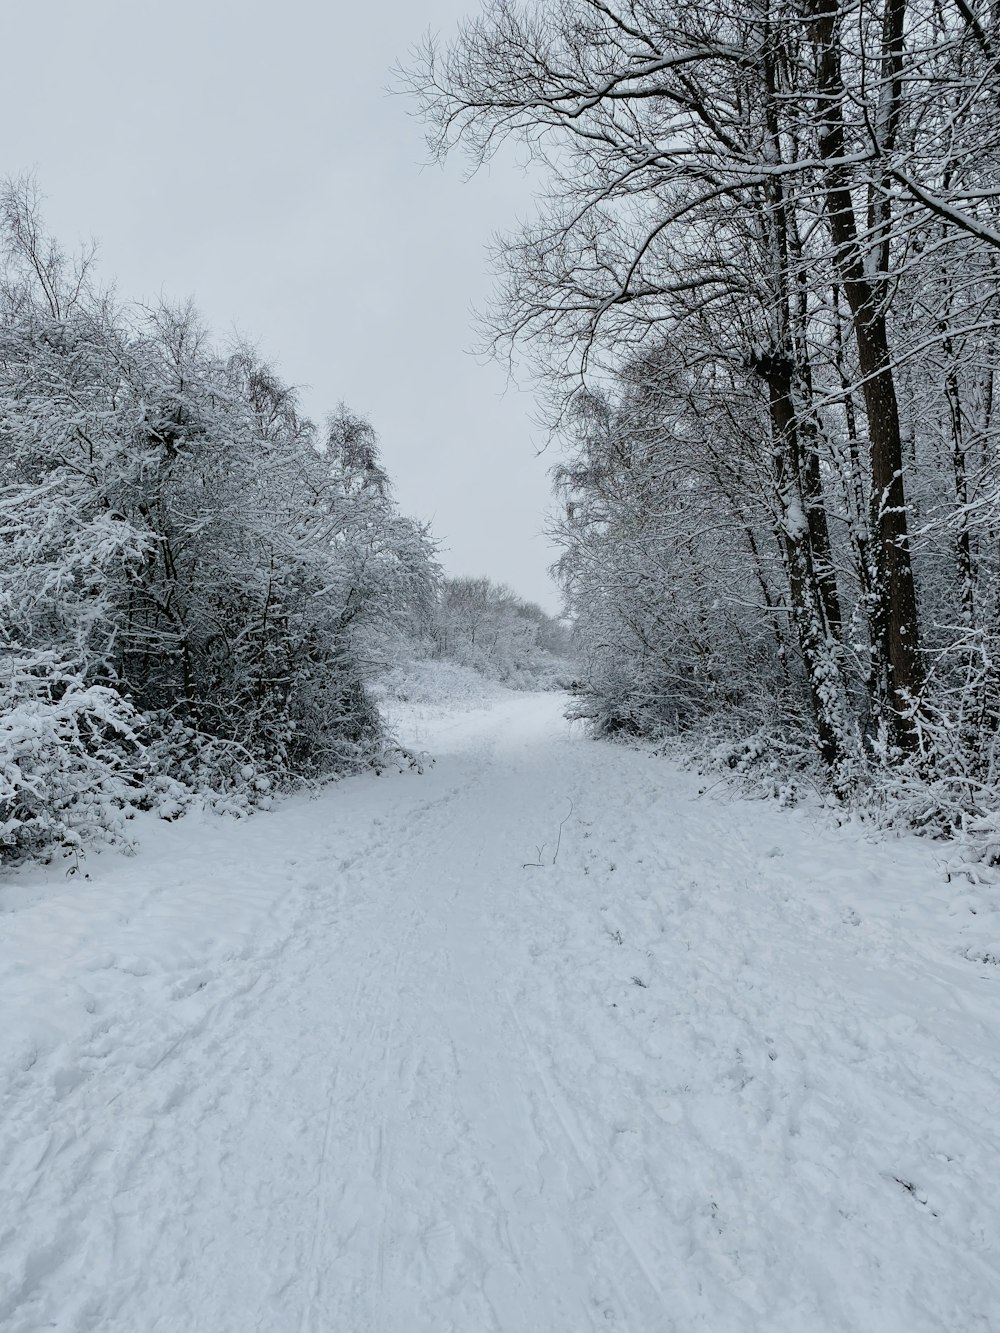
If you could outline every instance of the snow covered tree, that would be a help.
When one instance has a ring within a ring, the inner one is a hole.
[[[31,186],[13,185],[5,201],[7,267],[0,293],[0,636],[10,669],[0,680],[0,708],[17,752],[0,777],[0,845],[18,851],[75,839],[74,828],[91,831],[96,822],[84,789],[103,793],[104,809],[177,798],[177,781],[244,805],[289,782],[339,773],[380,758],[383,745],[379,716],[364,687],[365,659],[373,641],[429,603],[437,577],[428,530],[397,512],[370,426],[342,410],[325,440],[300,413],[293,392],[246,346],[216,349],[191,308],[128,309],[92,289],[83,263],[73,266],[43,234]]]
[[[610,619],[591,642],[626,692],[665,661],[650,719],[665,707],[671,678],[678,718],[691,712],[690,652],[713,665],[696,694],[703,702],[719,682],[719,658],[739,662],[746,636],[735,603],[747,602],[762,627],[740,699],[769,693],[803,719],[835,789],[846,795],[869,763],[901,763],[926,776],[936,763],[929,725],[942,705],[933,667],[937,609],[958,591],[966,616],[972,600],[970,477],[991,450],[970,419],[989,417],[996,349],[997,154],[995,16],[975,3],[947,11],[922,0],[864,0],[852,6],[781,0],[754,5],[566,0],[534,6],[491,0],[444,50],[429,41],[409,75],[440,157],[461,145],[478,165],[512,139],[542,164],[545,178],[537,220],[497,244],[498,295],[485,325],[494,350],[528,345],[572,452],[557,478],[569,507],[557,530],[568,545],[562,568],[586,619],[603,606]],[[604,473],[588,472],[594,421],[580,434],[581,379],[608,407]],[[683,632],[669,648],[680,597],[713,634]],[[915,407],[942,366],[945,390],[928,416]],[[692,536],[690,512],[719,513],[721,522]],[[957,558],[946,572],[938,554],[947,529]],[[966,376],[961,351],[972,337],[979,364]],[[711,708],[724,716],[734,697],[720,685]]]

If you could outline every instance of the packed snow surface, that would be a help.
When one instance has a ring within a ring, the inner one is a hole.
[[[357,778],[243,823],[208,816],[143,827],[138,857],[96,856],[72,879],[61,868],[20,873],[0,888],[0,1326],[5,1332],[200,1333],[687,1333],[968,1332],[1000,1328],[1000,920],[989,890],[943,875],[941,848],[907,839],[879,843],[822,815],[737,800],[661,759],[588,740],[563,720],[559,695],[516,695],[453,712],[432,703],[393,705],[408,739],[438,756],[426,773]]]

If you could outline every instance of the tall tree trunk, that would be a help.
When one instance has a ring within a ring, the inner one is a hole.
[[[797,288],[794,299],[789,302],[790,332],[802,403],[799,426],[803,452],[802,485],[817,578],[829,634],[839,642],[842,638],[842,614],[820,463],[821,422],[812,405],[815,400],[808,339],[809,297],[802,242],[797,221],[792,214],[789,219],[789,244],[797,275]]]
[[[874,647],[883,659],[891,712],[890,738],[904,750],[915,750],[919,739],[910,717],[923,685],[917,608],[909,546],[901,426],[885,313],[886,282],[889,263],[889,203],[872,192],[868,223],[882,238],[870,240],[878,266],[874,274],[866,269],[859,239],[851,188],[855,184],[845,163],[846,147],[843,116],[845,93],[840,66],[839,0],[806,0],[817,61],[817,114],[820,127],[819,154],[826,166],[824,180],[826,211],[834,248],[833,260],[851,312],[868,426],[871,464],[871,531],[877,587],[872,629]],[[877,130],[880,151],[890,150],[897,130],[905,0],[887,0],[882,35],[882,117]]]

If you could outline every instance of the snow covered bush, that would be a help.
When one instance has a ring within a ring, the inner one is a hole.
[[[130,846],[126,820],[141,798],[144,752],[134,729],[138,721],[133,709],[114,689],[85,684],[56,662],[39,658],[30,662],[12,657],[8,663],[0,690],[0,855],[15,859],[28,855],[46,857],[56,850],[73,851],[92,840]]]
[[[472,710],[488,706],[493,701],[503,696],[504,688],[497,682],[470,667],[439,658],[411,658],[393,666],[378,677],[373,691],[380,702],[433,706],[445,710]]]

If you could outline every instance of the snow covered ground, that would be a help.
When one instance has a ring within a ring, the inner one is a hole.
[[[878,843],[812,815],[733,799],[662,760],[586,740],[562,720],[559,695],[498,696],[482,708],[392,704],[406,738],[438,755],[427,773],[358,778],[241,824],[209,816],[144,827],[138,857],[92,857],[87,881],[56,870],[21,872],[0,889],[0,1330],[121,1333],[528,1333],[970,1332],[1000,1328],[1000,915],[995,892],[944,877],[941,848],[908,839]]]

